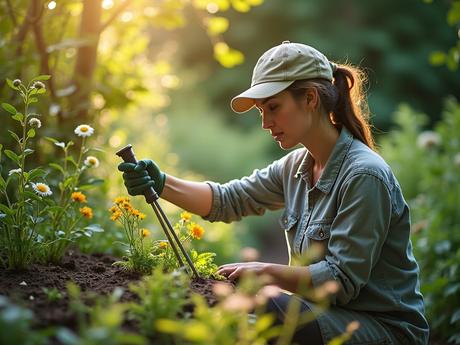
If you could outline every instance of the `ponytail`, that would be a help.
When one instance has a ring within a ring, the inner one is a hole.
[[[333,74],[334,80],[331,82],[325,79],[319,79],[299,80],[293,83],[288,89],[294,97],[298,99],[304,95],[305,88],[313,87],[317,89],[324,110],[328,113],[333,124],[340,129],[343,125],[349,131],[358,139],[374,151],[375,149],[375,143],[373,138],[369,121],[369,110],[363,86],[366,80],[365,73],[361,70],[355,67],[348,65],[338,65]]]

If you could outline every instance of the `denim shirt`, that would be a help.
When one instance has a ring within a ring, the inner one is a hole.
[[[322,247],[323,253],[317,260],[308,265],[314,287],[318,287],[331,279],[339,284],[339,290],[332,298],[331,304],[354,310],[370,313],[383,322],[402,331],[411,343],[426,343],[428,338],[428,325],[424,315],[424,305],[419,284],[419,268],[413,255],[410,237],[410,214],[399,185],[390,168],[380,156],[350,134],[347,129],[343,128],[320,178],[316,184],[312,185],[313,158],[305,148],[295,150],[261,170],[256,170],[249,176],[223,184],[208,182],[213,192],[213,200],[210,214],[204,218],[210,221],[232,222],[248,215],[262,215],[267,210],[285,209],[280,221],[286,232],[291,265],[300,263],[302,254],[313,245]]]

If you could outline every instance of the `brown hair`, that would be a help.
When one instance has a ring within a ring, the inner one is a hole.
[[[331,82],[325,79],[317,79],[299,80],[293,83],[287,90],[292,94],[294,98],[298,99],[304,96],[306,88],[314,87],[318,92],[324,110],[328,113],[333,124],[337,127],[345,126],[354,136],[375,151],[375,143],[371,131],[371,126],[369,122],[369,109],[363,87],[366,80],[366,74],[360,69],[350,65],[337,65],[337,68],[333,74],[334,80]]]

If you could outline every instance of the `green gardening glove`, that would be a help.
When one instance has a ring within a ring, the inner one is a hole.
[[[163,190],[165,184],[166,176],[159,168],[157,164],[153,160],[145,159],[137,162],[137,164],[123,162],[118,165],[118,170],[123,172],[124,183],[127,188],[129,194],[133,196],[138,195],[143,195],[146,189],[153,187],[159,197]]]

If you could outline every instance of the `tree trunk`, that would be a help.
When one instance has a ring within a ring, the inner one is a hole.
[[[71,117],[77,119],[79,123],[90,122],[88,110],[90,106],[90,97],[93,87],[92,82],[97,60],[97,51],[100,35],[102,9],[101,4],[101,0],[83,0],[83,9],[80,26],[79,37],[91,40],[88,44],[83,46],[78,49],[75,67],[74,66],[73,84],[76,88],[74,93],[70,96],[70,100],[69,104]]]

